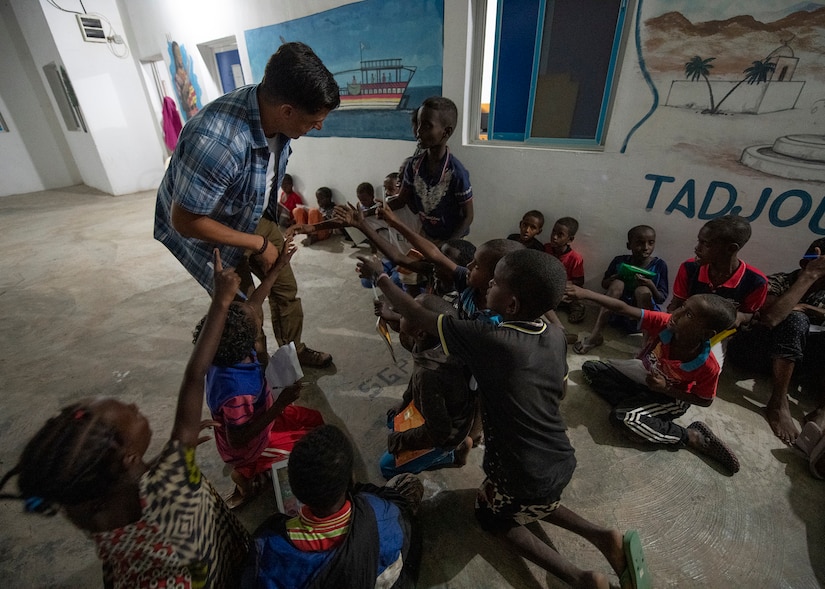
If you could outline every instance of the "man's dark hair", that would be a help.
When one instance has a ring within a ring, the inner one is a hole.
[[[712,239],[717,240],[726,245],[733,244],[737,244],[740,249],[748,242],[751,236],[751,227],[749,222],[743,217],[736,215],[725,215],[710,220],[704,226],[712,234]]]
[[[563,297],[567,279],[564,267],[555,257],[536,250],[522,248],[507,255],[498,263],[503,266],[500,278],[505,282],[504,286],[511,291],[518,300],[520,305],[519,318],[529,320],[537,319],[547,311],[556,308]]]
[[[219,345],[212,363],[216,365],[225,367],[232,366],[242,361],[253,349],[258,332],[258,328],[241,308],[239,303],[232,303],[229,308]],[[197,342],[206,319],[205,315],[193,330],[193,344]]]
[[[555,223],[563,226],[567,228],[569,237],[575,237],[579,227],[579,223],[575,218],[569,217],[563,217],[558,219]]]
[[[270,102],[277,102],[289,104],[310,114],[336,109],[340,105],[339,87],[333,76],[309,46],[299,42],[292,42],[281,45],[268,61],[261,84],[262,96]]]
[[[443,126],[456,128],[458,114],[456,105],[451,99],[441,96],[432,96],[423,101],[421,108],[428,108],[434,110],[439,114],[439,118]]]
[[[336,426],[325,424],[309,432],[296,443],[291,453],[287,467],[290,485],[295,496],[315,512],[325,512],[334,507],[342,498],[351,484],[353,472],[354,454],[351,443],[344,433]]]

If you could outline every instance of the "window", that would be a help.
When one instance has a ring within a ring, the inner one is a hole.
[[[627,0],[488,0],[481,96],[479,139],[526,143],[580,146],[597,146],[602,144],[627,9]]]

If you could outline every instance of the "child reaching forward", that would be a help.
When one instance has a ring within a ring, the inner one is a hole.
[[[632,253],[618,256],[613,259],[605,272],[602,284],[607,296],[621,300],[630,305],[649,310],[661,310],[659,306],[667,298],[669,290],[667,265],[663,259],[653,256],[656,239],[655,229],[646,225],[638,225],[628,230],[626,246]],[[636,321],[620,316],[615,316],[606,308],[602,306],[590,336],[575,343],[573,349],[576,354],[586,354],[595,347],[600,346],[604,340],[601,332],[608,321],[631,333],[636,331]],[[623,265],[637,267],[655,274],[651,277],[623,270]]]
[[[574,587],[607,589],[611,584],[604,573],[581,570],[531,533],[524,525],[540,520],[556,524],[585,538],[603,554],[625,587],[649,587],[647,570],[643,566],[643,556],[636,532],[623,533],[591,523],[559,503],[577,463],[559,409],[567,378],[566,343],[562,331],[545,324],[540,317],[558,303],[564,293],[566,277],[561,263],[542,252],[521,248],[504,256],[496,265],[486,298],[490,309],[504,320],[498,325],[480,321],[461,320],[431,312],[394,286],[376,264],[364,258],[358,266],[362,276],[374,279],[397,311],[414,326],[440,338],[445,354],[464,360],[477,380],[482,409],[485,444],[483,466],[486,476],[476,498],[476,516],[485,530],[498,536],[519,554],[552,573]]]
[[[205,376],[217,349],[230,304],[240,285],[240,278],[231,268],[223,269],[217,248],[214,254],[214,294],[202,332],[187,365],[179,394],[176,415],[170,438],[159,455],[148,464],[143,460],[152,434],[146,418],[137,408],[110,397],[85,400],[65,407],[28,442],[18,464],[1,479],[0,488],[15,474],[18,478],[19,496],[5,494],[1,497],[24,499],[26,512],[52,515],[61,509],[72,523],[92,536],[103,564],[104,586],[127,589],[150,586],[224,588],[236,586],[240,566],[251,544],[247,533],[202,474],[195,460],[195,449],[198,445]]]
[[[672,421],[686,413],[690,405],[709,406],[715,397],[720,368],[710,346],[710,338],[735,324],[736,312],[732,303],[717,295],[707,294],[690,296],[673,314],[641,309],[614,298],[574,286],[568,286],[567,291],[571,297],[595,301],[611,311],[636,320],[646,336],[646,341],[636,360],[588,361],[581,366],[584,377],[591,387],[613,407],[610,417],[612,423],[644,441],[679,448],[688,447],[717,461],[731,474],[738,472],[740,466],[737,457],[703,422],[697,421],[685,428]]]
[[[388,451],[381,457],[379,466],[383,476],[388,479],[400,473],[418,473],[424,470],[450,465],[463,466],[474,441],[468,437],[474,419],[475,399],[469,388],[469,375],[461,361],[446,356],[437,337],[422,330],[413,329],[402,316],[400,322],[401,340],[413,342],[410,351],[414,361],[413,372],[400,404],[388,412],[388,425],[392,430],[388,436]],[[394,431],[393,420],[397,414],[401,414],[412,405],[424,419],[424,424],[404,431]],[[455,311],[448,302],[435,295],[422,294],[415,299],[427,309],[455,316]],[[425,450],[428,452],[400,465],[396,464],[399,452]]]
[[[300,393],[301,383],[286,387],[274,401],[254,347],[263,325],[263,304],[280,271],[289,263],[296,250],[291,238],[287,238],[283,250],[276,263],[246,302],[231,303],[219,346],[206,378],[206,401],[212,416],[217,449],[225,463],[232,466],[231,476],[236,488],[226,499],[230,508],[237,508],[268,487],[270,468],[273,463],[285,458],[297,439],[311,429],[324,423],[318,411],[291,405]],[[203,320],[194,331],[194,342],[199,341]]]

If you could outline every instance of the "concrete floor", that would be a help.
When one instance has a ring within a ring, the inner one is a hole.
[[[0,199],[0,309],[3,316],[0,341],[0,472],[12,469],[27,439],[61,406],[90,395],[110,395],[137,404],[149,418],[155,434],[147,456],[156,454],[169,434],[179,382],[191,348],[190,331],[209,305],[207,295],[163,247],[151,238],[155,195],[149,192],[115,198],[81,187]],[[630,357],[639,340],[607,330],[607,343],[590,356],[569,355],[571,388],[561,407],[580,463],[562,501],[589,519],[610,526],[639,529],[655,587],[735,587],[800,588],[825,586],[825,484],[810,477],[803,457],[774,438],[759,410],[768,398],[767,382],[726,368],[718,398],[709,409],[692,408],[680,423],[702,419],[727,440],[742,462],[742,471],[730,478],[690,451],[654,451],[631,444],[609,427],[607,405],[581,384],[581,361],[598,357]],[[401,395],[409,375],[410,356],[396,344],[398,364],[394,366],[373,329],[372,292],[361,287],[354,272],[356,250],[336,239],[301,248],[293,261],[306,313],[304,341],[335,356],[334,368],[308,371],[301,403],[319,409],[327,420],[348,430],[358,449],[357,472],[360,479],[381,482],[376,462],[385,445],[384,413]],[[422,511],[425,551],[419,587],[482,588],[565,586],[560,581],[516,557],[478,528],[472,513],[474,490],[483,478],[480,450],[473,450],[467,467],[423,474],[427,493]],[[20,502],[0,502],[0,583],[4,587],[101,587],[100,574],[92,543],[64,519],[24,515]],[[540,528],[563,554],[582,567],[607,570],[607,564],[593,548],[567,532],[545,525]],[[231,485],[212,443],[199,450],[199,463],[219,490],[228,491]],[[274,508],[274,500],[267,495],[239,511],[251,529]],[[812,398],[799,392],[794,410],[797,418],[814,403]],[[582,330],[588,329],[597,314],[591,309]]]

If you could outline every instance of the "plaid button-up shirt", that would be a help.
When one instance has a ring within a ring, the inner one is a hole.
[[[155,218],[154,237],[165,245],[195,279],[211,294],[213,286],[212,270],[206,265],[211,261],[213,248],[218,246],[224,266],[237,266],[243,255],[243,248],[211,243],[182,236],[171,226],[171,208],[173,203],[194,214],[207,216],[235,230],[250,233],[254,231],[264,212],[267,188],[266,176],[270,150],[262,126],[256,91],[259,85],[251,85],[233,91],[211,102],[184,126],[157,195]],[[277,143],[280,148],[277,162],[278,186],[285,172],[290,150],[288,137],[279,134]],[[272,211],[278,204],[274,200],[267,205]]]

